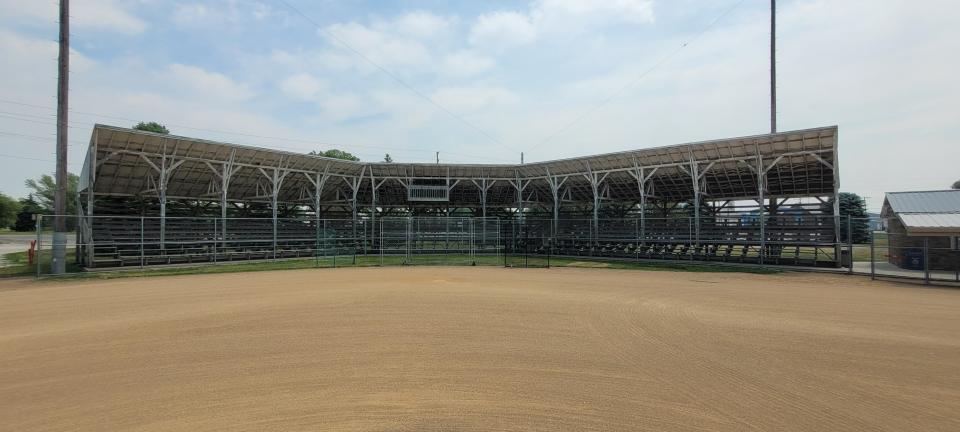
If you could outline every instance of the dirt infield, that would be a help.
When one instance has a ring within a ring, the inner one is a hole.
[[[0,281],[0,430],[265,430],[476,431],[485,430],[602,431],[747,430],[960,430],[960,290],[921,288],[849,277],[804,274],[760,275],[576,269],[430,268],[319,269],[315,270],[69,282]]]

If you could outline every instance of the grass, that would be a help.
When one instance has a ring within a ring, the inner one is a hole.
[[[28,263],[27,251],[8,253],[3,256],[10,265],[0,267],[0,277],[13,277],[36,276],[37,272],[37,268],[36,264],[32,265]],[[69,273],[77,273],[83,271],[75,262],[75,250],[68,248],[66,255],[67,264],[65,270]],[[40,256],[40,260],[41,270],[50,268],[52,257],[51,250],[43,250]]]
[[[888,252],[888,240],[887,233],[881,232],[874,232],[874,260],[879,261],[885,261],[885,257]],[[870,244],[855,244],[853,247],[853,262],[867,262],[871,261],[871,248]]]
[[[271,261],[221,263],[216,265],[202,264],[190,266],[135,268],[119,271],[86,272],[74,264],[68,264],[68,274],[63,278],[108,279],[138,277],[248,272],[316,268],[394,266],[411,265],[490,266],[505,266],[504,256],[482,255],[416,255],[408,262],[404,256],[348,256],[290,259]],[[582,258],[557,258],[551,257],[548,264],[552,267],[598,268],[656,271],[699,272],[728,272],[766,274],[778,273],[782,270],[763,267],[701,264],[682,262],[638,262]],[[25,251],[4,255],[12,265],[0,269],[0,277],[36,276],[36,266],[27,264]],[[540,256],[508,256],[505,263],[514,267],[547,267],[547,258]],[[41,258],[44,269],[49,268],[49,253],[44,253]],[[68,251],[68,262],[73,262],[73,251]]]

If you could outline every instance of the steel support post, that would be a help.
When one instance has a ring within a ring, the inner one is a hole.
[[[166,155],[161,160],[161,168],[159,177],[158,194],[160,209],[159,231],[160,249],[162,254],[166,250],[165,246],[166,232],[166,207],[167,203],[166,196]]]
[[[87,188],[87,224],[88,234],[86,242],[86,266],[94,266],[94,240],[93,236],[94,212],[95,197],[94,193],[98,163],[97,161],[98,131],[94,128],[93,136],[89,151],[89,165],[88,174],[89,176]]]
[[[837,266],[838,268],[840,263],[839,248],[840,248],[839,243],[841,241],[840,230],[840,181],[838,141],[839,140],[838,133],[834,136],[833,157],[832,166],[834,187],[833,202],[833,210],[835,226],[835,236],[837,245],[835,247],[835,258],[837,262]]]
[[[551,232],[554,237],[556,237],[558,233],[559,217],[560,205],[561,201],[560,196],[560,190],[568,178],[567,176],[559,177],[561,176],[552,176],[548,167],[547,170],[547,177],[546,179],[550,187],[553,201],[553,224]]]
[[[598,241],[599,233],[599,219],[600,197],[599,185],[603,182],[609,173],[605,173],[602,177],[598,177],[598,174],[594,173],[588,161],[587,160],[586,165],[588,173],[583,175],[590,183],[593,196],[593,216],[592,225],[593,237],[590,243],[595,243]]]
[[[626,171],[637,180],[637,184],[640,195],[640,224],[639,237],[645,245],[646,233],[646,224],[647,202],[648,196],[647,185],[649,180],[656,172],[660,168],[654,167],[648,175],[645,167],[640,165],[635,157],[634,160],[634,171]]]
[[[219,175],[221,181],[220,190],[221,224],[222,242],[222,248],[226,248],[227,226],[227,219],[228,215],[227,211],[228,201],[228,193],[230,181],[233,175],[236,171],[234,164],[236,149],[232,149],[228,161],[223,163],[221,167],[222,171]]]
[[[929,237],[924,236],[923,251],[924,275],[924,284],[930,284],[930,277],[929,254]]]
[[[870,266],[871,280],[875,279],[875,232],[871,231],[870,254]]]
[[[350,201],[352,216],[352,232],[355,249],[356,248],[358,239],[357,232],[358,213],[357,209],[358,205],[357,199],[359,190],[360,183],[361,183],[367,167],[363,166],[359,177],[351,177],[349,181],[345,179],[352,192],[352,197]]]
[[[518,219],[522,222],[524,217],[524,213],[523,192],[524,188],[521,182],[522,181],[519,176],[519,171],[515,171],[516,183],[515,187],[517,191],[517,199],[518,205],[517,209],[518,215]]]
[[[314,173],[312,178],[309,173],[302,173],[306,178],[314,187],[312,194],[314,211],[314,216],[316,228],[318,234],[317,238],[319,239],[319,233],[321,221],[321,211],[320,207],[321,203],[321,197],[324,186],[329,177],[328,173],[329,171],[330,163],[328,163],[322,173]],[[319,247],[319,242],[317,246]]]
[[[759,145],[757,145],[757,167],[758,187],[759,221],[760,244],[759,259],[759,264],[764,264],[766,250],[766,234],[765,230],[766,218],[766,206],[765,202],[766,182],[766,171],[764,167],[763,160],[759,150]]]
[[[645,244],[645,237],[647,202],[645,169],[642,167],[637,167],[637,174],[638,186],[640,194],[640,217],[639,222],[640,226],[638,234],[638,238],[641,240],[642,244]]]
[[[378,186],[371,166],[370,173],[371,195],[370,222],[371,226],[370,238],[371,248],[373,248],[375,243],[376,219],[376,202],[377,188]],[[381,263],[382,265],[382,258]]]
[[[694,195],[694,217],[693,221],[694,229],[694,241],[695,247],[699,248],[700,222],[700,187],[699,180],[700,182],[699,168],[698,164],[694,158],[693,154],[691,152],[690,159],[690,173],[692,180],[692,184]]]

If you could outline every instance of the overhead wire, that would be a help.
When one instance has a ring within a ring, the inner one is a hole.
[[[341,145],[323,141],[253,134],[243,132],[229,131],[197,127],[179,124],[165,123],[165,125],[178,128],[249,137],[267,140],[276,140],[312,144],[330,148],[337,147],[384,151],[395,154],[406,154],[433,155],[435,150],[419,149],[399,149],[395,147],[377,146],[361,144]],[[45,117],[38,115],[0,111],[0,118],[6,118],[42,124],[55,125],[55,123],[44,123]],[[71,113],[100,118],[117,119],[132,122],[141,121],[136,119],[99,113],[69,109]],[[0,103],[4,103],[42,109],[54,110],[54,107],[40,105],[5,99],[0,99]],[[444,152],[447,154],[460,156],[472,159],[482,159],[496,161],[503,161],[503,159],[486,156],[470,155],[448,152]],[[271,147],[286,151],[303,152],[306,149],[279,145],[272,143]],[[94,126],[94,122],[81,122],[82,126],[77,126],[78,121],[72,120],[70,128],[82,128]],[[14,116],[21,116],[29,118],[18,118]],[[236,144],[249,145],[244,143]]]
[[[295,7],[285,0],[277,0],[293,11],[326,35],[340,44],[348,50],[383,73],[397,83],[443,112],[484,136],[494,143],[510,150],[514,150],[506,146],[503,142],[481,128],[437,102],[432,98],[425,94],[370,58],[328,29],[322,26],[299,9]]]

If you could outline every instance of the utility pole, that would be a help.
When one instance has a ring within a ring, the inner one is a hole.
[[[522,166],[524,163],[524,154],[525,153],[521,152],[520,156],[521,161],[520,161]]]
[[[61,274],[65,272],[66,264],[66,232],[67,182],[68,105],[69,79],[69,0],[60,0],[59,21],[59,32],[58,89],[56,137],[57,141],[56,158],[56,189],[54,203],[54,214],[53,254],[51,266],[51,274]]]
[[[770,103],[771,115],[770,120],[771,134],[777,133],[777,120],[776,105],[777,101],[776,94],[776,0],[771,0],[771,6],[770,10],[771,14],[770,21],[771,28],[770,33],[770,95],[771,99]]]
[[[436,156],[436,164],[439,164],[439,151],[435,152]]]

